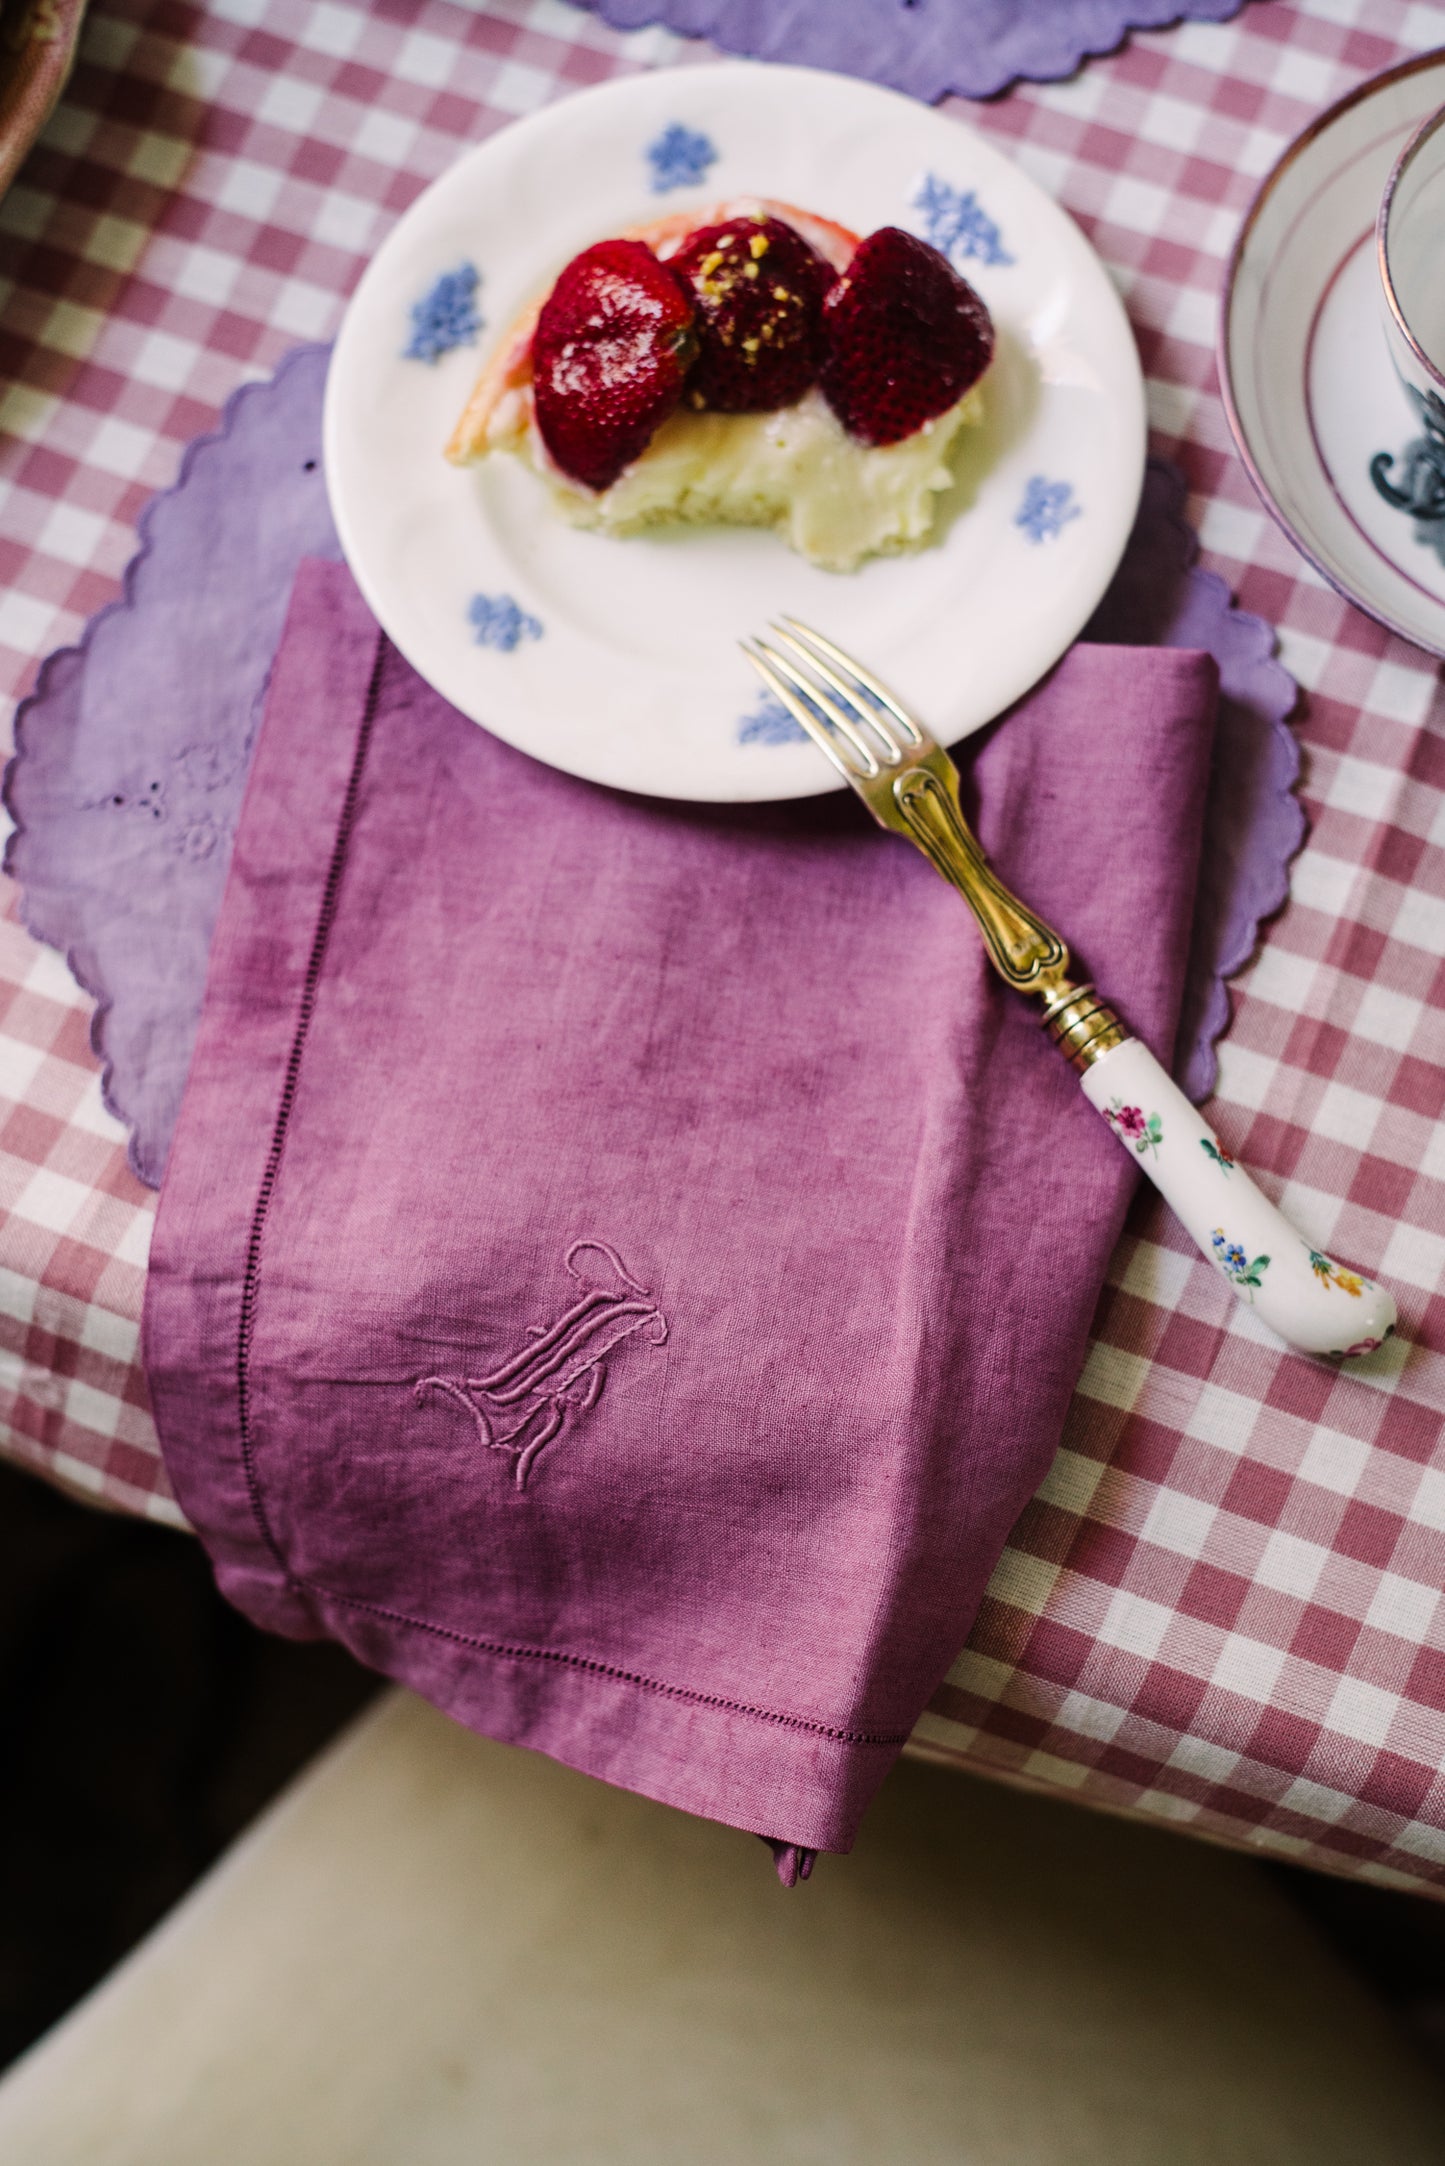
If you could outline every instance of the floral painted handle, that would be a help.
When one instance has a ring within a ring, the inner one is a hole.
[[[1271,1329],[1302,1351],[1338,1359],[1373,1352],[1396,1327],[1395,1304],[1387,1291],[1309,1246],[1241,1170],[1144,1044],[1136,1039],[1091,983],[1072,979],[1069,949],[1059,934],[1011,891],[990,864],[963,812],[958,771],[950,756],[874,677],[824,636],[786,615],[771,626],[776,641],[744,641],[744,650],[765,682],[883,827],[915,845],[973,912],[994,970],[1014,989],[1041,999],[1046,1033],[1080,1076],[1084,1093],[1141,1162],[1208,1259]]]
[[[1145,1044],[1125,1037],[1097,1054],[1081,1075],[1082,1091],[1148,1173],[1205,1255],[1270,1328],[1298,1349],[1335,1359],[1373,1352],[1395,1330],[1396,1306],[1387,1290],[1310,1247],[1232,1158]]]

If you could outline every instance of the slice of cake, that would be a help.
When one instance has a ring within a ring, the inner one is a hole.
[[[948,455],[961,429],[981,417],[980,381],[993,355],[993,327],[983,302],[937,250],[896,227],[865,238],[788,205],[749,197],[659,221],[593,245],[567,264],[549,293],[516,321],[485,365],[446,451],[457,464],[508,451],[533,466],[570,522],[622,534],[676,522],[773,526],[801,554],[827,569],[850,570],[868,556],[919,544],[932,532],[938,493],[951,483]]]

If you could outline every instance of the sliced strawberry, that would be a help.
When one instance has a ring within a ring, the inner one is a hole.
[[[565,267],[540,311],[531,347],[536,420],[547,449],[562,471],[592,490],[605,490],[642,451],[680,400],[687,371],[696,353],[692,305],[686,289],[642,242],[613,238],[586,249]]]
[[[820,359],[821,301],[835,274],[792,227],[770,215],[744,215],[701,228],[689,236],[670,259],[670,268],[688,285],[696,306],[699,355],[686,390],[690,405],[722,413],[768,410],[794,403],[815,380]]]
[[[847,269],[826,298],[823,313],[825,351],[820,374],[823,390],[846,430],[868,443],[879,446],[899,441],[954,404],[986,370],[993,353],[994,331],[986,305],[935,248],[899,228],[883,227],[861,242]]]

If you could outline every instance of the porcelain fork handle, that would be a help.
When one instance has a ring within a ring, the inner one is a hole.
[[[1387,1290],[1310,1246],[1234,1160],[1152,1053],[1140,1040],[1127,1038],[1097,1055],[1081,1074],[1083,1092],[1164,1195],[1202,1252],[1267,1326],[1300,1350],[1337,1359],[1372,1352],[1395,1330],[1396,1306]]]

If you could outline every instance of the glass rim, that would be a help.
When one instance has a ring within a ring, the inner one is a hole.
[[[1425,118],[1412,133],[1397,157],[1385,187],[1376,221],[1376,251],[1381,284],[1393,323],[1417,362],[1440,390],[1445,393],[1445,371],[1426,353],[1407,318],[1395,285],[1390,258],[1390,223],[1399,187],[1415,157],[1435,135],[1445,128],[1445,106]]]

